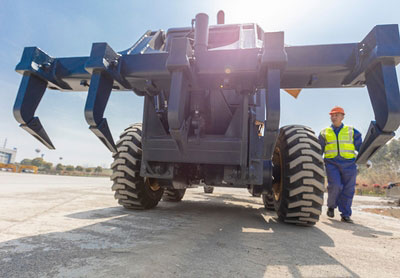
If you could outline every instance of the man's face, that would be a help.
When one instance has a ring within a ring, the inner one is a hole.
[[[335,127],[339,127],[341,125],[344,118],[344,114],[340,113],[335,113],[330,115],[332,123]]]

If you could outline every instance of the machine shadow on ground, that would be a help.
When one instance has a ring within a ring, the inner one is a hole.
[[[77,277],[81,276],[94,277],[126,276],[133,277],[180,277],[262,277],[276,274],[297,277],[305,277],[323,269],[334,271],[337,277],[359,277],[350,268],[344,265],[328,254],[323,248],[335,246],[333,240],[318,227],[302,227],[280,223],[273,212],[266,212],[260,203],[237,195],[225,194],[206,195],[193,192],[193,197],[199,196],[197,201],[185,200],[178,203],[161,202],[155,209],[146,211],[132,211],[119,207],[97,209],[66,215],[65,217],[73,219],[92,219],[100,222],[68,231],[44,234],[11,240],[0,244],[0,276],[9,273],[8,277],[47,277],[60,276]]]

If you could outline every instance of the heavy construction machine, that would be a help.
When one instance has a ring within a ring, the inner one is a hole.
[[[312,129],[302,125],[291,125],[280,127],[280,90],[284,89],[291,93],[303,88],[334,88],[367,87],[375,115],[357,158],[357,163],[363,164],[393,136],[400,123],[400,97],[395,67],[400,61],[400,39],[397,25],[376,25],[361,42],[341,44],[296,46],[285,46],[283,32],[266,32],[257,24],[224,24],[224,14],[220,11],[216,25],[209,25],[209,16],[203,13],[197,14],[190,27],[145,32],[133,46],[124,51],[116,52],[106,43],[94,43],[89,56],[66,58],[53,58],[37,47],[26,47],[16,70],[23,75],[13,111],[16,119],[23,128],[51,150],[55,148],[35,112],[46,88],[63,91],[88,91],[84,114],[90,129],[113,154],[112,188],[120,205],[130,209],[149,209],[155,207],[161,199],[172,201],[181,200],[187,188],[200,184],[215,187],[248,188],[255,194],[262,194],[266,209],[275,209],[281,221],[311,226],[318,221],[323,203],[324,179],[324,167],[321,147]],[[137,123],[125,128],[116,144],[103,114],[112,90],[129,90],[144,98],[143,123]]]

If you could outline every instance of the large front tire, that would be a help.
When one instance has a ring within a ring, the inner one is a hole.
[[[323,203],[324,181],[325,176],[323,159],[321,155],[322,151],[321,147],[313,131],[308,127],[297,125],[292,125],[281,128],[274,152],[273,157],[273,165],[274,181],[273,186],[274,206],[280,220],[288,223],[292,223],[309,226],[314,225],[319,219]]]
[[[141,145],[142,125],[140,124],[134,124],[126,129],[120,136],[120,139],[117,143],[117,152],[113,155],[114,161],[111,166],[113,173],[110,179],[114,182],[112,189],[115,193],[115,199],[117,199],[119,204],[129,209],[147,209],[154,208],[158,203],[163,195],[164,190],[158,183],[157,179],[149,178],[144,178],[140,176],[140,169],[142,153]]]

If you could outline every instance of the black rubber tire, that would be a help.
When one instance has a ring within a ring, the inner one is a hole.
[[[324,181],[325,176],[324,163],[322,157],[322,150],[317,138],[311,128],[299,125],[291,125],[281,128],[274,152],[273,158],[274,168],[274,179],[277,172],[277,182],[281,184],[281,194],[275,196],[275,188],[273,188],[275,209],[278,215],[279,219],[287,223],[291,223],[308,226],[311,226],[318,222],[323,203]]]
[[[210,194],[213,193],[214,187],[212,186],[204,186],[203,189],[204,189],[204,193]]]
[[[275,211],[275,209],[273,193],[272,192],[267,194],[262,194],[262,198],[264,206],[266,210]]]
[[[177,202],[181,201],[185,194],[186,189],[171,189],[167,188],[169,189],[164,189],[164,193],[162,198],[163,200],[164,201]]]
[[[129,209],[147,209],[154,208],[158,203],[163,195],[164,189],[158,185],[156,179],[144,178],[139,175],[140,171],[142,152],[141,146],[142,124],[138,123],[129,127],[120,135],[120,139],[117,143],[117,152],[113,154],[114,160],[111,166],[113,173],[110,179],[114,182],[112,189],[115,193],[115,199],[117,199],[119,204]],[[154,185],[151,188],[150,184]]]

